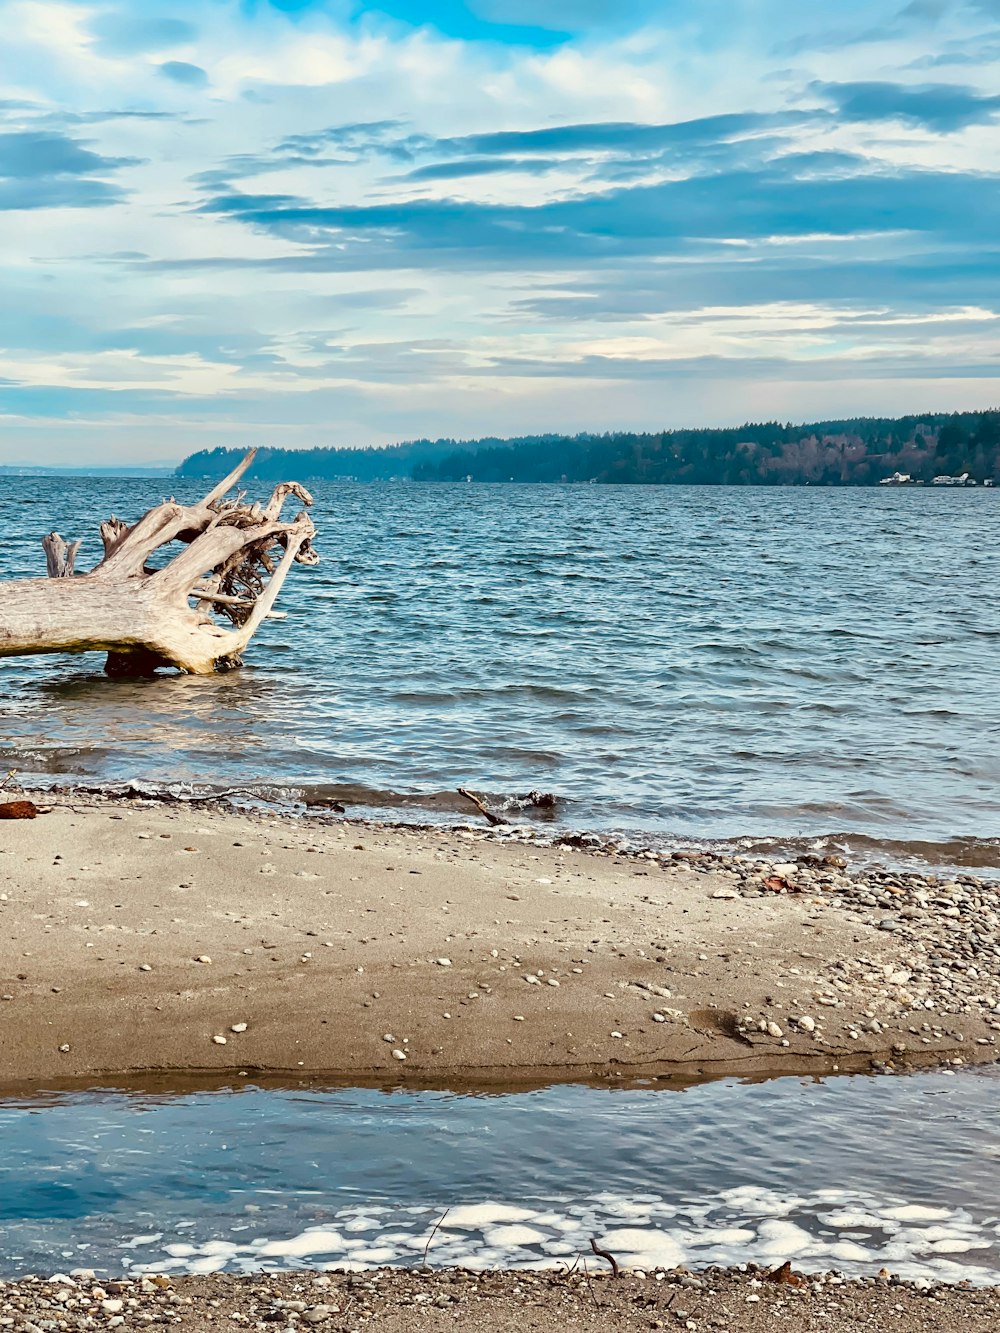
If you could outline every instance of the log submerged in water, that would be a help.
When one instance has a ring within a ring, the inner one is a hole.
[[[293,563],[312,565],[319,561],[311,543],[316,529],[305,508],[290,522],[280,517],[287,497],[294,496],[307,507],[313,503],[308,490],[294,482],[279,484],[266,504],[246,503],[243,494],[225,498],[254,461],[254,450],[200,502],[185,506],[172,499],[150,510],[132,527],[114,517],[100,526],[106,555],[90,573],[73,573],[79,542],[67,543],[54,532],[43,540],[49,577],[0,582],[0,656],[104,650],[109,654],[105,670],[114,675],[149,675],[158,667],[174,667],[193,674],[206,674],[239,666],[242,653],[264,619],[279,616],[273,605]],[[160,568],[149,565],[155,551],[179,542],[180,550]]]

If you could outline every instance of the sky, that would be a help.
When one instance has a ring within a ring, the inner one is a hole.
[[[1000,406],[1000,0],[844,0],[822,6],[784,0],[38,0],[0,0],[0,463],[170,463],[201,447],[371,445],[406,439],[680,427]]]

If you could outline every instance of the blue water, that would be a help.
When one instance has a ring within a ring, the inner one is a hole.
[[[352,808],[423,818],[469,811],[453,789],[468,784],[500,803],[535,788],[556,794],[555,822],[689,839],[799,838],[846,833],[888,855],[911,847],[933,859],[1000,865],[1000,709],[998,492],[642,487],[358,485],[317,484],[320,567],[294,569],[280,604],[290,618],[264,626],[239,673],[208,680],[179,677],[139,683],[105,681],[100,658],[5,660],[0,728],[0,761],[34,780],[145,781],[337,796]],[[160,498],[161,482],[6,478],[0,480],[0,577],[41,573],[40,537],[51,528],[87,539],[80,566],[97,559],[96,523],[112,509],[133,518]],[[177,491],[191,498],[202,488],[184,480]]]
[[[791,1257],[800,1267],[870,1274],[884,1265],[903,1275],[996,1282],[1000,1276],[1000,1119],[997,1115],[998,1069],[884,1078],[782,1079],[753,1086],[729,1080],[683,1090],[560,1087],[525,1094],[478,1097],[437,1092],[247,1088],[170,1097],[106,1092],[0,1102],[0,1275],[63,1270],[73,1266],[174,1271],[420,1263],[434,1222],[445,1215],[429,1255],[435,1263],[479,1266],[569,1263],[596,1236],[628,1264],[780,1263]]]

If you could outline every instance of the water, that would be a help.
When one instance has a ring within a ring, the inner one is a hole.
[[[535,788],[557,794],[556,823],[685,839],[795,839],[837,835],[886,860],[911,854],[969,865],[1000,865],[1000,673],[996,669],[1000,549],[995,537],[999,491],[364,485],[322,483],[316,487],[321,567],[294,570],[281,603],[290,618],[264,626],[242,672],[209,680],[179,677],[139,683],[105,681],[100,658],[5,660],[0,762],[38,781],[137,779],[293,797],[339,796],[351,809],[419,819],[469,813],[454,787],[467,784],[499,801]],[[38,539],[51,528],[90,539],[81,559],[97,557],[96,522],[111,510],[134,517],[161,498],[159,481],[2,478],[0,576],[36,575],[44,568]],[[198,495],[199,484],[177,481],[180,498]]]
[[[247,1089],[170,1097],[112,1092],[0,1102],[0,1232],[0,1274],[47,1273],[81,1265],[104,1271],[209,1271],[420,1263],[434,1222],[449,1210],[428,1254],[435,1264],[539,1266],[572,1261],[593,1235],[630,1265],[761,1262],[868,1274],[885,1265],[904,1276],[984,1282],[1000,1279],[1000,1124],[996,1110],[1000,1070],[834,1080],[823,1083],[786,1079],[752,1086],[729,1080],[679,1091],[558,1087],[527,1094],[485,1097],[408,1091]]]

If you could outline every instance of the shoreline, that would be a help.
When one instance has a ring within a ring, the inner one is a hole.
[[[486,841],[527,841],[540,846],[581,847],[602,852],[638,855],[648,851],[660,858],[693,851],[710,857],[781,861],[830,856],[844,857],[858,874],[867,870],[947,876],[964,872],[1000,880],[1000,838],[967,834],[906,837],[900,831],[880,837],[871,831],[829,828],[808,833],[688,833],[594,823],[593,827],[567,818],[563,799],[530,793],[516,797],[486,794],[484,803],[502,819],[497,825],[482,822],[472,803],[454,787],[428,792],[397,792],[390,804],[367,803],[354,784],[292,782],[285,787],[264,783],[214,787],[198,782],[168,783],[149,780],[40,782],[20,775],[13,792],[39,803],[148,805],[268,818],[275,817],[326,824],[344,821],[358,827],[426,833],[470,831]]]
[[[139,800],[117,801],[47,793],[52,811],[32,821],[4,822],[0,851],[0,1086],[11,1092],[135,1079],[303,1079],[498,1090],[558,1081],[692,1081],[728,1075],[826,1074],[993,1062],[1000,1056],[1000,885],[965,872],[952,879],[909,871],[849,872],[840,856],[808,856],[790,864],[709,852],[616,851],[592,834],[551,841],[486,829],[401,826]]]
[[[750,1265],[734,1269],[634,1271],[610,1278],[605,1260],[594,1256],[573,1271],[535,1270],[500,1271],[371,1269],[361,1272],[218,1274],[197,1277],[97,1279],[91,1270],[0,1283],[0,1319],[25,1333],[40,1326],[35,1320],[59,1320],[58,1327],[134,1327],[163,1322],[191,1333],[202,1333],[222,1327],[317,1327],[338,1333],[372,1327],[383,1333],[438,1333],[458,1327],[482,1333],[519,1328],[600,1333],[608,1328],[630,1333],[652,1329],[725,1329],[729,1333],[766,1333],[777,1326],[792,1333],[872,1327],[883,1333],[991,1333],[1000,1321],[1000,1287],[970,1287],[902,1281],[888,1275],[847,1281],[836,1274],[799,1274],[786,1265],[769,1271]]]

